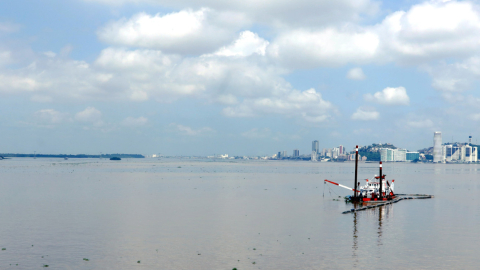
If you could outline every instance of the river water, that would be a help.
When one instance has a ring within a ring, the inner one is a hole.
[[[39,269],[47,265],[51,269],[315,269],[449,269],[477,269],[480,264],[480,164],[383,164],[388,180],[395,179],[395,192],[400,193],[421,193],[435,195],[434,199],[401,201],[395,204],[356,213],[341,214],[352,207],[339,198],[352,193],[337,186],[323,184],[324,178],[353,187],[354,164],[269,161],[224,161],[157,159],[126,159],[118,161],[91,159],[43,159],[15,158],[0,161],[0,248],[0,269]],[[359,163],[359,179],[370,178],[379,172],[376,163]]]

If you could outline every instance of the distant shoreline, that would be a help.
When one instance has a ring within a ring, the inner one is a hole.
[[[145,158],[145,156],[138,154],[106,154],[98,155],[78,154],[74,154],[76,155],[70,154],[22,154],[4,153],[0,153],[0,157],[6,158],[17,157],[22,157],[43,158],[109,158],[113,157],[128,158]]]

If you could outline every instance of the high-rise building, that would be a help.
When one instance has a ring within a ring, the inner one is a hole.
[[[343,145],[340,145],[339,148],[339,155],[345,154],[344,153],[344,149]]]
[[[293,152],[293,156],[294,158],[298,158],[299,156],[299,150],[298,149],[294,149]]]
[[[332,149],[332,157],[336,159],[339,155],[339,148],[336,148],[336,147]]]
[[[438,162],[442,162],[442,135],[440,131],[436,131],[438,132],[434,132],[434,141],[433,158],[433,162],[437,163]]]
[[[406,161],[412,161],[420,158],[419,153],[420,152],[406,152]]]
[[[319,151],[319,142],[320,141],[316,140],[312,142],[312,151],[315,151],[318,155]]]
[[[477,147],[472,146],[467,144],[463,145],[444,145],[442,148],[442,153],[445,161],[448,162],[457,162],[461,161],[466,162],[476,162],[478,161],[477,152]]]
[[[311,157],[311,161],[317,161],[317,152],[313,151],[312,152]]]
[[[282,156],[283,157],[288,157],[288,155],[287,151],[283,151]]]
[[[453,151],[452,153],[453,147],[452,145],[445,145],[444,147],[443,145],[443,149],[442,153],[445,158],[446,161],[451,161],[452,159]]]
[[[395,149],[385,148],[381,148],[379,149],[380,153],[380,157],[381,161],[390,162],[405,162],[407,159],[406,154],[407,156],[407,152],[406,149]]]

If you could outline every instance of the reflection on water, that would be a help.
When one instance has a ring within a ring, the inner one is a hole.
[[[350,195],[347,190],[338,188],[322,197],[324,178],[349,186],[353,186],[354,163],[266,162],[262,161],[216,162],[173,160],[123,160],[119,162],[93,159],[13,159],[0,161],[1,176],[0,181],[0,243],[5,250],[0,251],[0,269],[36,269],[47,263],[50,269],[131,269],[138,266],[147,269],[293,269],[341,269],[348,268],[409,269],[448,268],[475,269],[479,263],[480,205],[479,164],[384,164],[384,172],[395,180],[396,192],[434,194],[436,198],[429,200],[410,200],[350,214],[340,214],[353,206],[337,200],[339,196]],[[377,165],[361,163],[359,167],[359,179],[368,178],[379,172]]]
[[[357,232],[358,234],[357,225],[357,212],[354,212],[353,215],[353,256],[355,263],[355,265],[358,265],[357,253],[358,245],[358,237]]]

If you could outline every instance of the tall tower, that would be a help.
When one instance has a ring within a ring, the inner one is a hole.
[[[471,143],[472,139],[472,136],[469,136],[469,145],[471,145],[472,141]]]
[[[312,142],[312,151],[315,151],[318,155],[319,151],[319,142],[320,141],[316,140]]]
[[[433,162],[442,162],[442,135],[440,131],[436,131],[438,132],[434,132],[434,140],[433,157]]]

